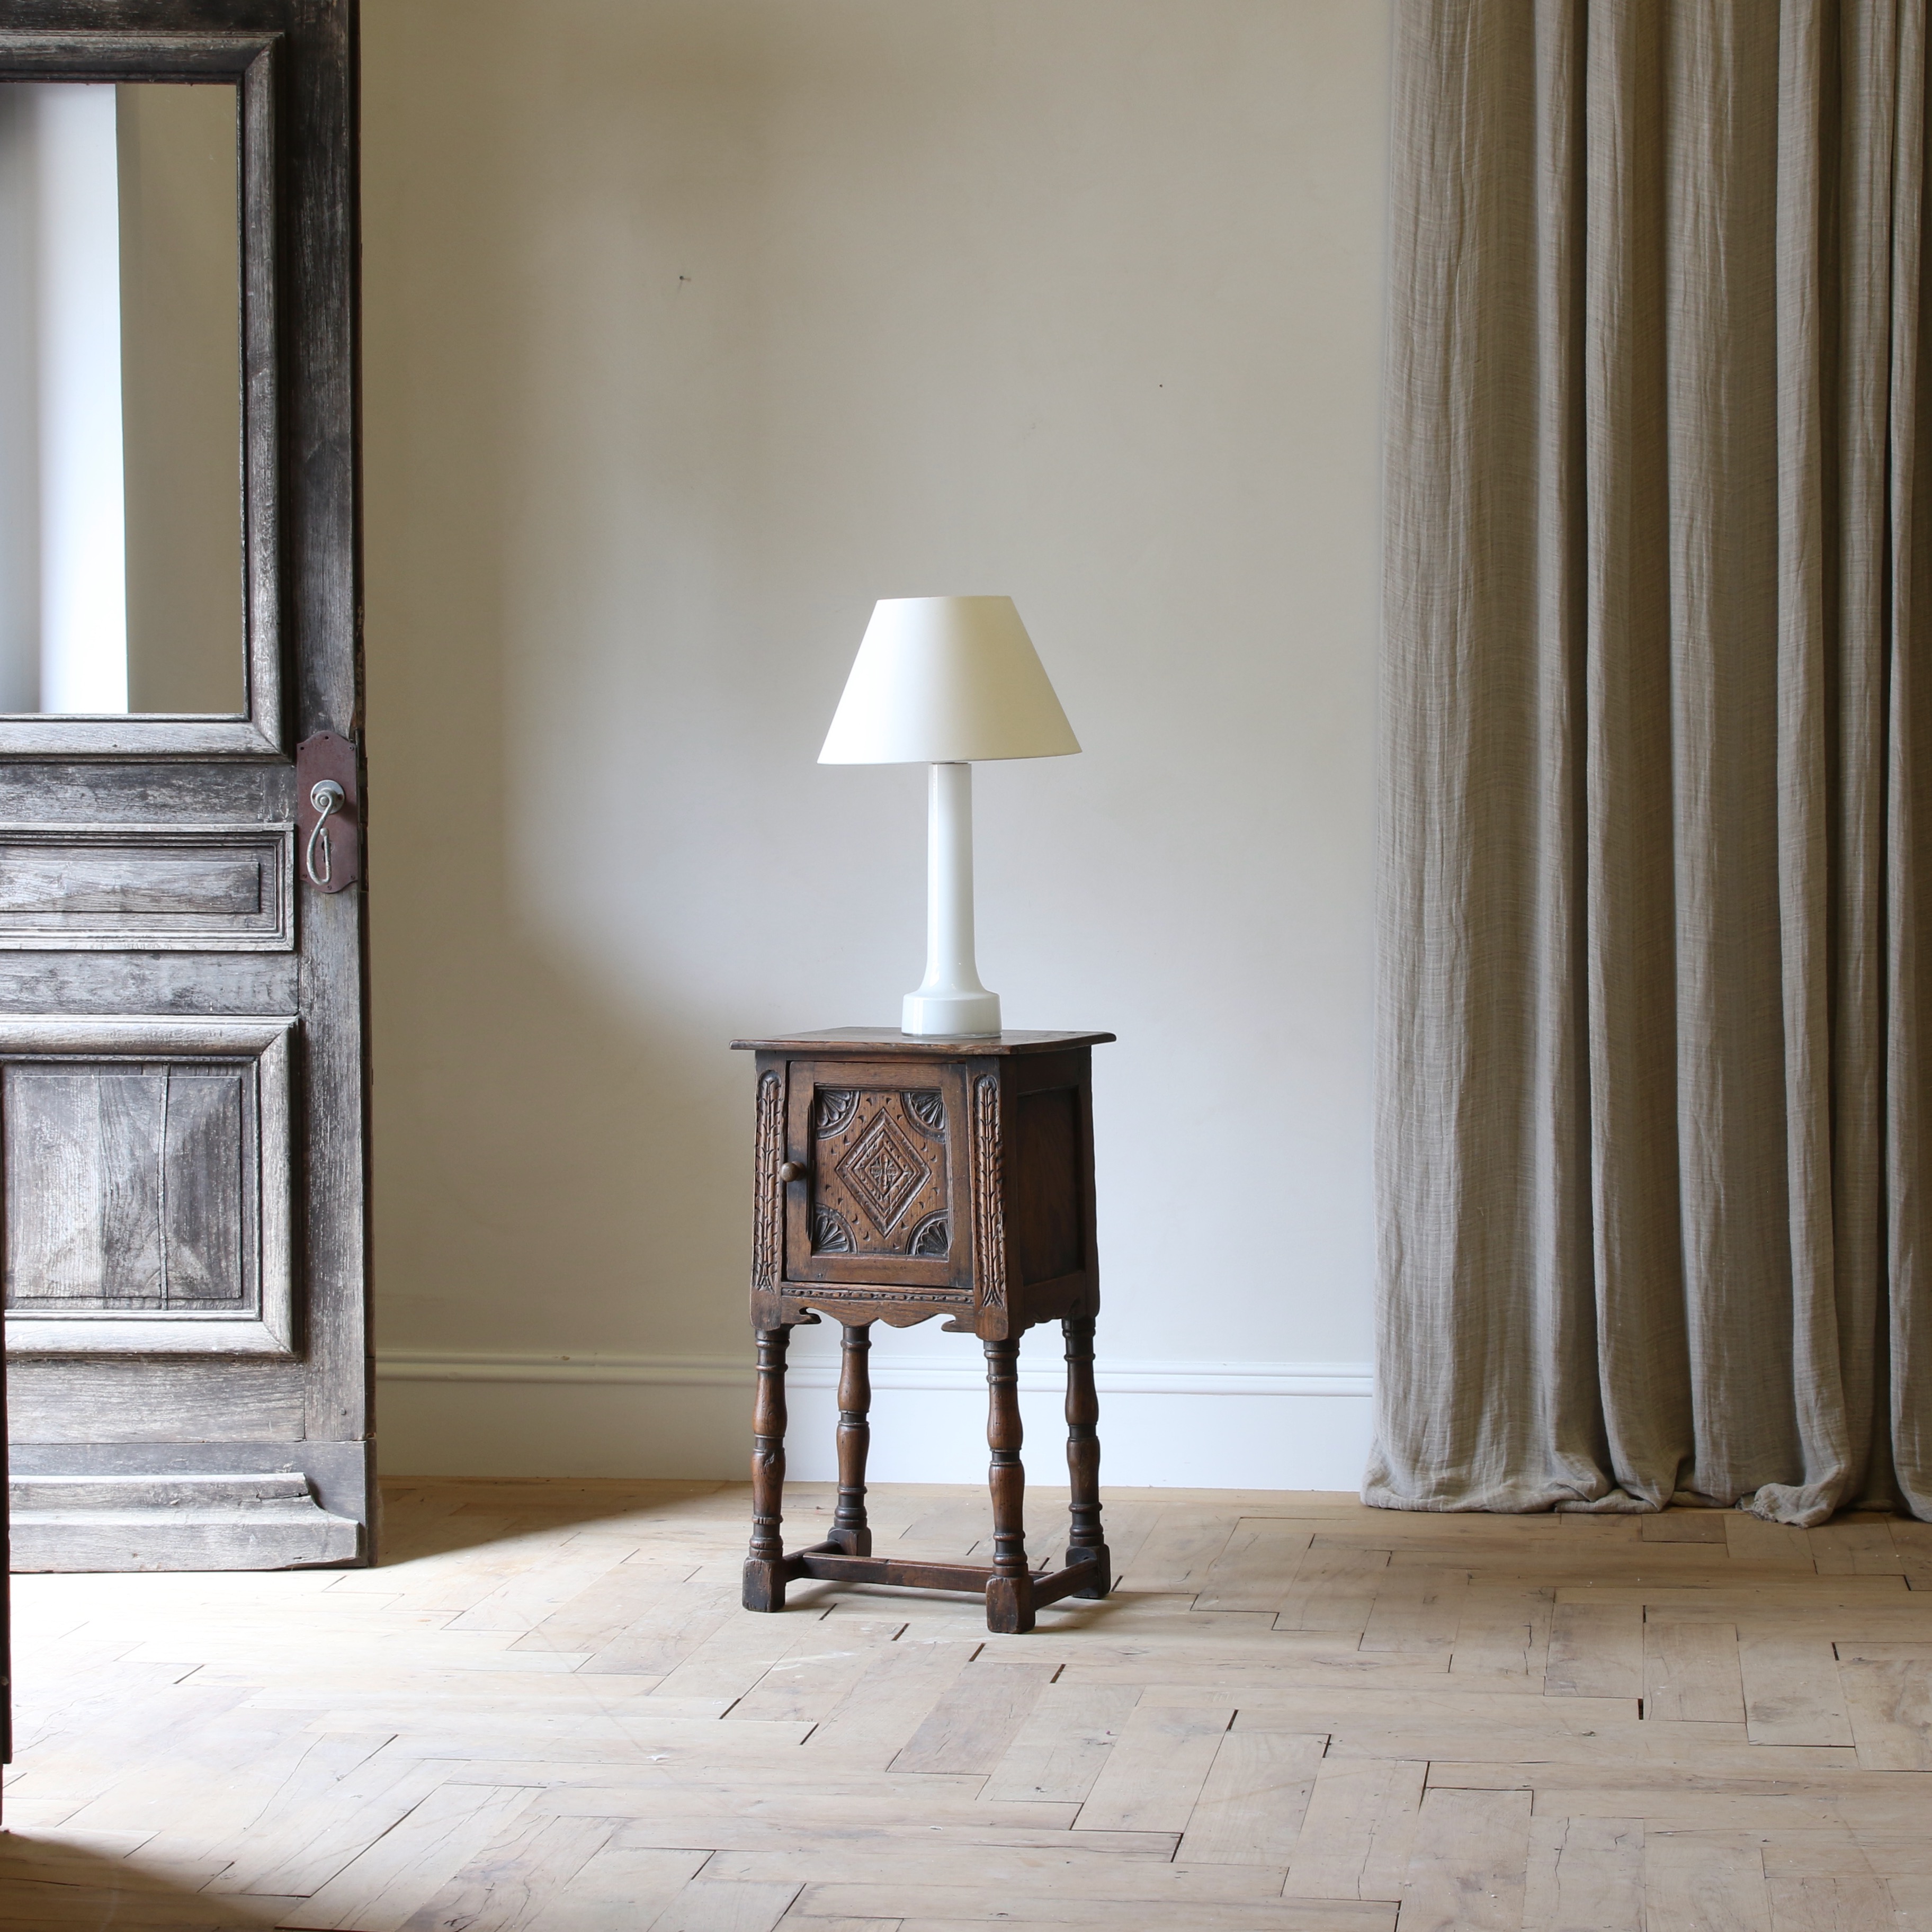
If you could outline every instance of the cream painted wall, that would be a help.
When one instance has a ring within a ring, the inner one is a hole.
[[[922,966],[922,774],[914,768],[818,768],[814,755],[874,597],[950,590],[1013,595],[1087,749],[1080,758],[982,766],[978,778],[982,970],[1014,1025],[1111,1028],[1097,1060],[1104,1361],[1177,1383],[1134,1394],[1134,1438],[1233,1430],[1189,1480],[1354,1480],[1370,1342],[1372,744],[1387,19],[1363,0],[365,0],[364,66],[368,665],[381,1422],[388,1468],[537,1474],[736,1471],[742,1460],[751,1070],[734,1032],[890,1020]],[[906,1402],[909,1422],[960,1414],[900,1468],[970,1475],[983,1465],[965,1396]],[[972,1345],[926,1328],[890,1338],[912,1388],[942,1355],[976,1373]],[[1268,1369],[1259,1393],[1220,1390],[1229,1363]],[[1116,1436],[1109,1471],[1132,1480],[1134,1448]]]

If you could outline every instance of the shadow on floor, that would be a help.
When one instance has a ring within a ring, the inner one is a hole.
[[[718,1479],[667,1480],[616,1479],[385,1478],[380,1483],[383,1509],[378,1568],[477,1547],[560,1526],[646,1520],[660,1525],[688,1513],[695,1515],[722,1490],[749,1486]]]
[[[720,1479],[382,1478],[380,1484],[384,1510],[378,1569],[571,1528],[663,1530],[687,1516],[713,1541],[721,1504],[730,1508],[749,1528],[749,1484]],[[794,1581],[788,1591],[788,1610],[880,1614],[889,1604],[970,1605],[972,1595],[880,1586],[855,1586]],[[1066,1488],[1044,1485],[1030,1490],[1029,1557],[1036,1569],[1055,1568],[1065,1537]],[[788,1548],[816,1542],[826,1533],[838,1492],[833,1483],[794,1482],[786,1489],[786,1540]],[[957,1511],[976,1529],[990,1510],[983,1485],[918,1485],[923,1507],[945,1517]],[[921,1540],[894,1546],[946,1562],[991,1562],[991,1538],[982,1535],[967,1546],[957,1542],[958,1525],[947,1522],[934,1540]],[[1110,1620],[1114,1602],[1066,1599],[1042,1610],[1041,1630],[1075,1631]],[[741,1546],[734,1542],[728,1555],[734,1563]]]
[[[296,1908],[303,1900],[246,1900],[194,1891],[182,1882],[140,1868],[135,1856],[112,1856],[47,1832],[0,1828],[0,1926],[34,1928],[34,1932],[64,1932],[70,1928],[115,1932],[266,1932],[279,1923],[278,1907]]]

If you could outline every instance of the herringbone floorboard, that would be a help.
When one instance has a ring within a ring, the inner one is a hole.
[[[958,1932],[964,1925],[1399,1932],[1932,1932],[1932,1526],[1862,1516],[1806,1533],[1729,1512],[1514,1518],[1390,1514],[1325,1494],[1112,1491],[1107,1511],[1120,1586],[1108,1602],[1055,1606],[1031,1636],[990,1638],[970,1601],[808,1584],[774,1618],[736,1608],[747,1495],[726,1484],[434,1482],[388,1484],[386,1561],[374,1570],[16,1579],[18,1740],[0,1840],[0,1927],[279,1927],[374,1932]],[[881,1546],[957,1558],[983,1533],[983,1498],[968,1490],[883,1487],[872,1498]],[[792,1540],[814,1540],[831,1492],[799,1484],[788,1496]],[[1035,1490],[1029,1514],[1044,1530],[1058,1498]]]

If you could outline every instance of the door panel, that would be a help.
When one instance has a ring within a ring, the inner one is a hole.
[[[948,1250],[943,1102],[937,1089],[910,1091],[823,1087],[818,1093],[814,1130],[812,1245],[814,1252],[920,1256],[944,1260]]]
[[[0,1257],[4,1261],[9,1352],[20,1360],[45,1355],[237,1354],[293,1357],[295,1348],[290,1214],[291,1019],[0,1021]]]
[[[355,741],[361,724],[356,398],[354,12],[350,0],[9,0],[0,30],[0,112],[43,111],[18,89],[112,86],[116,113],[101,117],[126,182],[172,118],[154,89],[206,88],[220,111],[196,122],[235,142],[232,168],[204,170],[235,230],[228,268],[236,393],[236,595],[202,600],[225,634],[187,640],[212,664],[232,646],[242,710],[224,716],[16,712],[0,718],[0,1274],[4,1274],[16,1568],[245,1568],[370,1560],[372,1436],[367,1336],[364,913],[362,886],[326,894],[306,882],[296,842],[296,746],[324,730]],[[160,339],[124,344],[129,397],[154,401]],[[119,315],[124,329],[156,310],[124,267]],[[133,400],[123,418],[132,492],[139,430]],[[142,578],[130,514],[128,596]],[[154,209],[123,194],[137,227]]]
[[[165,950],[196,952],[294,948],[294,827],[251,824],[188,829],[173,825],[69,826],[0,825],[0,950]]]
[[[785,1215],[784,1280],[850,1286],[944,1288],[965,1283],[966,1233],[958,1224],[958,1204],[968,1199],[963,1084],[956,1069],[941,1069],[914,1082],[900,1063],[796,1061],[790,1066],[788,1144],[809,1175],[806,1186],[788,1190]]]

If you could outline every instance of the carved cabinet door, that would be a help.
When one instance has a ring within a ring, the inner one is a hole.
[[[964,1078],[959,1066],[853,1060],[793,1061],[790,1068],[787,1144],[808,1173],[804,1184],[787,1190],[784,1276],[788,1282],[826,1283],[890,1298],[892,1292],[964,1288],[970,1284],[970,1226],[961,1209],[970,1198],[970,1136],[964,1131]]]
[[[0,558],[0,1264],[4,1277],[14,1567],[26,1569],[218,1568],[368,1561],[371,1442],[367,1367],[363,901],[356,877],[360,790],[352,0],[8,0],[0,20],[0,476],[10,542],[31,527],[38,547]],[[84,392],[86,420],[60,400]]]

